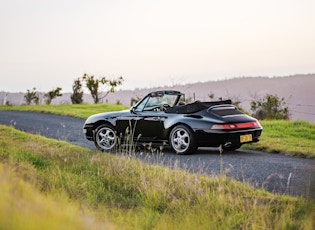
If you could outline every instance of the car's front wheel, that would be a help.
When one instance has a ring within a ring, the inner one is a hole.
[[[197,148],[193,132],[189,127],[182,125],[176,125],[172,130],[169,137],[169,141],[170,145],[174,151],[178,154],[190,154],[194,152]]]
[[[98,127],[97,127],[94,138],[94,142],[96,147],[100,150],[103,151],[109,151],[113,149],[116,145],[117,141],[117,136],[114,128],[110,125],[102,125]]]

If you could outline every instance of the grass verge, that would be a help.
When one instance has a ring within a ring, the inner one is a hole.
[[[67,229],[85,229],[86,222],[92,221],[94,225],[90,225],[90,229],[105,228],[104,224],[111,222],[109,226],[118,229],[271,229],[312,229],[315,223],[315,201],[307,201],[301,198],[271,194],[261,190],[256,190],[244,183],[240,183],[224,176],[211,178],[153,165],[147,165],[128,156],[102,153],[75,146],[62,142],[18,131],[10,127],[0,126],[0,181],[2,190],[10,191],[0,197],[0,226],[6,226],[6,229],[52,229],[52,226],[62,226],[66,223]],[[51,216],[51,220],[38,221],[43,217]],[[26,204],[30,204],[26,208],[27,212],[22,208]],[[57,197],[57,202],[50,203]]]
[[[91,115],[98,113],[114,111],[118,111],[130,108],[124,105],[108,104],[62,104],[60,105],[30,105],[8,106],[0,106],[0,110],[8,110],[27,111],[38,112],[51,113],[55,114],[71,116],[81,118],[86,118]]]
[[[294,156],[311,158],[315,158],[315,124],[310,122],[304,121],[299,121],[274,120],[270,121],[260,121],[264,129],[263,130],[260,141],[257,143],[248,145],[244,145],[244,149],[245,148],[260,150],[268,152],[277,153],[282,153],[289,154]]]

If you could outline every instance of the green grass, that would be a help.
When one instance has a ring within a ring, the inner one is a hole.
[[[86,118],[91,115],[98,113],[113,111],[117,111],[122,110],[130,108],[128,107],[123,105],[109,104],[80,104],[76,105],[68,104],[64,104],[60,105],[31,105],[9,106],[0,106],[0,110],[8,110],[29,111],[51,113],[62,115],[66,115],[81,118]]]
[[[254,189],[245,183],[241,183],[223,176],[210,178],[178,170],[173,170],[155,165],[147,165],[128,156],[118,154],[114,155],[93,151],[66,143],[22,132],[9,127],[0,126],[0,185],[1,189],[0,204],[0,226],[5,229],[105,229],[109,228],[120,229],[295,229],[311,229],[315,224],[315,201],[307,201],[301,198],[272,194],[265,191]]]
[[[261,136],[260,142],[253,144],[243,146],[247,148],[265,151],[275,153],[283,153],[301,157],[315,158],[315,124],[310,122],[303,121],[272,120],[274,121],[260,121],[264,129]]]
[[[243,145],[243,148],[250,149],[260,150],[275,153],[283,153],[301,157],[315,158],[315,124],[310,122],[304,121],[274,120],[275,121],[260,121],[264,129],[259,143]],[[0,106],[0,110],[13,110],[32,111],[52,113],[64,115],[68,115],[81,118],[86,118],[92,114],[104,112],[128,109],[128,107],[122,105],[102,104],[90,104],[72,105],[66,104],[68,105],[37,105],[25,106],[27,105],[19,106]]]

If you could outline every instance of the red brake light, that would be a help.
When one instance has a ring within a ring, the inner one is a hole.
[[[239,123],[229,124],[217,124],[212,126],[211,129],[218,129],[225,130],[242,129],[249,128],[260,127],[260,125],[258,121],[254,121],[252,122]]]

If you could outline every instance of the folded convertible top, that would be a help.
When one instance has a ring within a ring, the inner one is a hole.
[[[196,101],[196,102],[185,105],[180,105],[171,107],[164,112],[168,113],[185,114],[195,113],[205,109],[207,109],[213,106],[220,105],[232,104],[232,101],[230,100],[224,100],[226,101],[222,101],[204,102]]]

